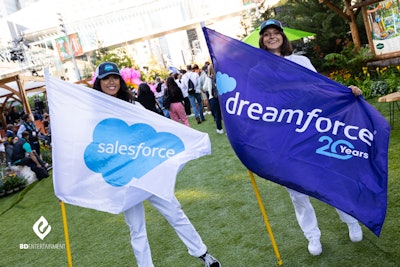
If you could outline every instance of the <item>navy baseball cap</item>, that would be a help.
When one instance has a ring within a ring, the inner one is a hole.
[[[263,22],[260,27],[260,31],[259,34],[262,35],[265,29],[268,27],[272,26],[276,28],[280,31],[283,32],[283,28],[281,22],[277,20],[271,19],[268,20]]]
[[[120,73],[118,66],[115,63],[111,62],[103,62],[97,67],[96,72],[96,78],[101,79],[102,79],[107,76],[112,74],[116,75],[121,76]]]

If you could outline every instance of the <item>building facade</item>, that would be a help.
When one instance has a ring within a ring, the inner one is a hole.
[[[239,31],[241,13],[252,6],[243,4],[242,0],[221,0],[217,1],[209,0],[196,1],[192,0],[172,0],[168,1],[156,0],[142,0],[138,1],[124,0],[111,0],[83,1],[77,0],[61,1],[41,0],[26,7],[2,20],[2,36],[6,36],[3,32],[8,27],[8,35],[11,41],[23,36],[24,62],[20,62],[17,68],[39,68],[49,66],[55,75],[66,76],[71,80],[76,80],[85,76],[84,70],[90,71],[93,66],[91,59],[92,53],[101,48],[110,48],[123,47],[138,66],[146,66],[155,61],[165,68],[172,67],[181,68],[188,64],[197,63],[201,64],[209,58],[207,47],[201,29],[201,23],[225,34],[234,37]],[[79,50],[72,61],[70,48],[75,51],[78,46]],[[75,65],[79,70],[79,78],[74,71]],[[66,35],[70,36],[67,41]]]

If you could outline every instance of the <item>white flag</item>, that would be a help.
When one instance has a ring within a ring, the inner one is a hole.
[[[84,86],[66,82],[50,76],[46,71],[45,76],[51,122],[52,141],[53,175],[55,193],[58,198],[66,203],[116,214],[122,212],[147,198],[153,194],[168,200],[173,196],[175,184],[176,175],[186,162],[211,153],[210,141],[207,133],[203,133],[147,110],[138,104],[134,104],[118,99]]]

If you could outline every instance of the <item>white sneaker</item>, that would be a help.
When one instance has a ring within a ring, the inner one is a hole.
[[[218,129],[216,130],[218,134],[223,134],[224,132],[224,130],[222,129],[218,130],[220,129]]]
[[[221,267],[221,265],[219,261],[210,254],[207,251],[204,255],[199,257],[199,258],[205,265],[205,267]]]
[[[356,223],[352,223],[348,224],[349,234],[350,240],[353,242],[359,242],[361,241],[363,237],[363,233],[361,228],[358,222],[354,222]]]
[[[309,252],[311,255],[316,256],[320,255],[322,252],[322,246],[319,239],[313,239],[309,241],[308,248]]]

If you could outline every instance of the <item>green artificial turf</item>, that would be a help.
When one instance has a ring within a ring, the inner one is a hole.
[[[190,123],[193,128],[209,133],[212,144],[212,154],[187,163],[177,177],[176,194],[184,210],[202,237],[210,252],[219,259],[224,267],[265,266],[279,266],[256,199],[254,190],[246,168],[239,161],[231,148],[226,136],[217,134],[214,122],[211,115],[207,115],[207,121],[198,125],[191,116]],[[377,237],[363,226],[364,240],[358,243],[352,243],[349,239],[346,225],[341,222],[334,208],[315,199],[311,199],[317,214],[322,236],[323,253],[317,257],[310,256],[307,250],[307,242],[298,226],[288,194],[283,187],[261,178],[255,177],[277,245],[284,266],[399,266],[400,260],[400,195],[399,176],[400,118],[397,118],[391,134],[389,153],[389,185],[388,190],[389,202],[387,215],[381,236]],[[9,267],[18,266],[68,266],[66,249],[20,249],[20,244],[65,244],[63,225],[60,204],[54,195],[52,179],[48,178],[30,185],[21,192],[0,199],[0,265]],[[118,266],[137,266],[130,244],[129,232],[122,214],[115,215],[65,204],[67,214],[73,266],[91,267]],[[146,202],[147,228],[155,266],[163,267],[176,266],[203,266],[201,262],[188,254],[186,248],[166,221],[153,207]],[[41,241],[32,230],[32,226],[41,216],[45,217],[51,226],[51,232]],[[388,119],[388,104],[370,101]],[[396,110],[396,117],[400,115]]]

